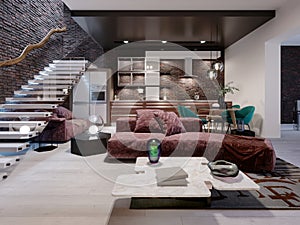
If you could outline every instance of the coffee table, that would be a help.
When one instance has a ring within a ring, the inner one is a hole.
[[[200,201],[204,200],[206,205],[210,203],[211,189],[232,191],[235,190],[239,191],[248,190],[259,190],[259,186],[241,171],[239,173],[237,177],[231,178],[217,178],[212,175],[207,165],[208,161],[205,157],[161,157],[159,163],[155,164],[150,164],[147,157],[138,157],[136,162],[135,169],[136,174],[121,175],[117,177],[112,193],[113,196],[122,197],[130,197],[135,200],[141,200],[144,204],[146,200],[153,201],[158,198],[161,204],[161,199],[184,199],[195,198]],[[155,169],[166,167],[180,167],[188,173],[187,186],[157,186]]]

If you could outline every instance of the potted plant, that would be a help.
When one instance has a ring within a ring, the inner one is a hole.
[[[225,108],[226,106],[224,99],[226,94],[230,93],[233,94],[237,91],[239,91],[239,89],[233,86],[233,81],[231,81],[229,82],[222,87],[221,87],[219,91],[219,95],[218,102],[221,108]]]

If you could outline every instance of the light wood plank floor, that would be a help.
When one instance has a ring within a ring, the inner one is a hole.
[[[217,224],[224,225],[273,224],[271,225],[298,224],[300,217],[300,211],[294,210],[128,210],[129,200],[120,200],[119,206],[113,208],[116,199],[110,195],[116,177],[121,173],[133,173],[133,163],[105,163],[105,154],[86,157],[81,157],[70,153],[70,143],[65,143],[54,151],[41,153],[30,151],[14,169],[6,180],[0,182],[0,225],[13,225],[17,224],[28,225],[48,225],[52,224],[69,225],[99,225],[103,224],[116,225],[139,224],[146,225],[150,224],[165,225],[190,225],[194,224],[209,225]],[[300,166],[300,131],[283,131],[282,138],[271,140],[278,156],[288,161]]]

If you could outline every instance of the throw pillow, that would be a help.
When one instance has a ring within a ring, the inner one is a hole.
[[[163,111],[158,113],[157,119],[161,126],[166,136],[169,136],[175,134],[181,133],[185,133],[186,131],[182,123],[178,117],[174,112],[163,112]]]
[[[157,116],[159,112],[164,112],[161,110],[150,110],[144,109],[146,110],[137,110],[137,117],[136,126],[134,130],[134,132],[139,133],[162,133],[162,130],[160,125],[156,119]]]
[[[60,118],[66,118],[64,119],[69,120],[73,118],[73,115],[71,111],[66,108],[62,106],[59,106],[53,110],[53,114],[54,114],[58,115],[56,116]]]

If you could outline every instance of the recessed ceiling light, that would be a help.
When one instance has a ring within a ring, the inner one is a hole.
[[[128,40],[124,40],[124,41],[122,42],[126,44],[130,42]]]
[[[160,41],[164,44],[168,42],[165,40]]]
[[[203,40],[199,42],[201,43],[202,44],[206,43],[207,42]]]

